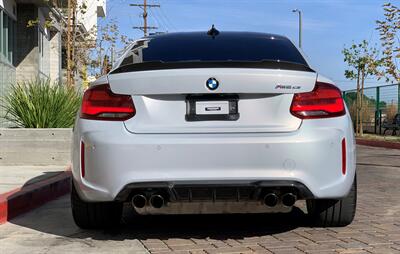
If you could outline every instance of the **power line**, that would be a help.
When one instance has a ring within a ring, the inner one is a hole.
[[[169,23],[169,27],[171,27],[171,29],[175,31],[177,30],[175,25],[172,23],[168,17],[164,12],[162,7],[160,7],[159,10],[161,14],[161,15],[159,16],[165,20],[168,25]],[[158,2],[160,2],[159,0]]]
[[[143,26],[135,26],[132,28],[142,30],[144,34],[144,36],[147,36],[148,34],[148,30],[154,29],[158,29],[158,27],[152,26],[148,26],[147,19],[148,15],[147,8],[160,7],[160,5],[158,4],[147,4],[147,0],[143,0],[143,4],[130,4],[130,6],[139,7],[143,10],[142,16],[143,18]]]
[[[155,12],[159,18],[162,23],[165,24],[166,28],[167,26],[168,31],[175,30],[172,27],[168,22],[163,16],[161,12],[162,8],[159,8],[158,11]]]
[[[168,31],[168,26],[163,22],[162,21],[158,16],[156,12],[151,9],[149,9],[150,11],[150,13],[154,21],[161,30],[165,30]]]

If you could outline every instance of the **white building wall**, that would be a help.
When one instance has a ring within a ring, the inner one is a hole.
[[[61,76],[61,33],[58,32],[56,33],[51,32],[50,39],[50,60],[49,58],[50,66],[50,72],[49,74],[52,81],[60,80]]]
[[[100,17],[104,17],[106,13],[106,0],[78,0],[78,7],[83,5],[83,4],[87,6],[86,12],[82,14],[78,12],[78,16],[77,16],[79,23],[83,25],[83,26],[86,31],[90,31],[97,26],[97,18]]]

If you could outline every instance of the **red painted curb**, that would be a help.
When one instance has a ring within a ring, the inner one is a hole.
[[[0,225],[19,215],[31,210],[70,192],[71,184],[71,171],[67,170],[53,177],[22,187],[0,195]]]
[[[356,141],[357,144],[362,145],[377,147],[387,148],[392,149],[400,149],[400,142],[392,142],[375,140],[363,139],[357,138]]]

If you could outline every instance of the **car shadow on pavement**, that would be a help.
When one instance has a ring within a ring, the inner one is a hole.
[[[246,237],[262,236],[275,234],[290,231],[302,226],[309,225],[307,216],[301,209],[294,207],[292,212],[285,214],[281,213],[273,214],[229,214],[207,215],[173,215],[132,217],[124,218],[124,222],[121,228],[114,229],[114,233],[120,232],[128,233],[140,240],[155,238],[163,240],[173,238],[181,238],[185,239],[194,238],[210,238],[219,240],[232,239],[242,239]]]
[[[128,209],[125,208],[122,224],[115,228],[106,230],[83,230],[78,228],[73,221],[70,206],[69,197],[64,197],[48,204],[23,216],[13,219],[10,223],[29,230],[30,229],[43,233],[63,237],[78,239],[108,240],[121,241],[128,239],[134,239],[145,240],[154,238],[164,240],[172,238],[181,238],[185,239],[196,238],[228,239],[241,239],[248,237],[270,235],[290,231],[300,227],[306,227],[310,225],[307,220],[307,216],[299,207],[294,207],[290,213],[284,214],[232,214],[210,215],[166,215],[138,216]]]

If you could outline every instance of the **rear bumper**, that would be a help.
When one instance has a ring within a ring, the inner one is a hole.
[[[339,118],[304,121],[300,129],[289,133],[247,133],[195,134],[133,134],[127,131],[121,122],[102,122],[79,119],[74,132],[73,165],[74,182],[81,197],[88,201],[109,201],[117,199],[122,191],[133,184],[137,184],[161,182],[165,183],[217,181],[221,185],[234,181],[259,182],[296,182],[306,187],[314,198],[340,198],[346,196],[351,186],[355,172],[355,145],[349,118],[345,116]],[[80,167],[80,141],[85,143],[85,167],[86,175],[82,179]],[[346,141],[347,159],[346,163],[347,173],[342,175],[342,153],[341,142],[344,137]]]

